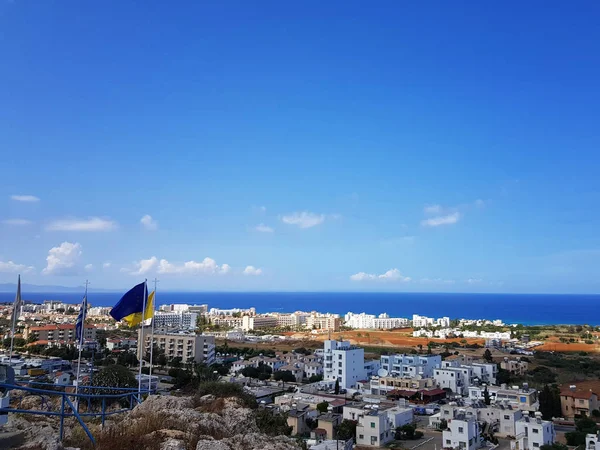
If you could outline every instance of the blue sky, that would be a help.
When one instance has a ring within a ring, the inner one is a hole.
[[[12,282],[20,272],[29,284],[79,285],[88,277],[96,287],[121,288],[157,275],[164,289],[231,290],[328,290],[593,293],[600,291],[600,181],[600,52],[599,4],[595,2],[401,2],[212,2],[104,2],[4,0],[0,2],[0,177],[0,282]]]

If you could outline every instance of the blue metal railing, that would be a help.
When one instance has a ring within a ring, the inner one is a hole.
[[[22,390],[41,397],[41,407],[46,406],[48,410],[22,409],[23,396],[13,398],[18,400],[18,407],[9,407],[0,408],[0,414],[15,413],[32,414],[48,416],[60,416],[59,436],[62,441],[64,434],[64,417],[75,417],[91,441],[95,446],[95,440],[90,431],[83,420],[84,417],[101,417],[103,426],[107,416],[122,413],[130,410],[143,401],[143,396],[155,391],[146,388],[140,391],[136,388],[105,387],[97,386],[80,386],[80,393],[68,392],[67,388],[73,389],[73,385],[60,385],[28,381],[21,384],[14,384],[0,383],[0,390],[8,395],[10,390]],[[45,398],[61,396],[60,410],[54,411]],[[128,405],[116,410],[107,411],[107,407],[114,403],[124,404]],[[32,384],[39,386],[47,386],[57,390],[44,389],[28,386]],[[79,412],[82,404],[86,405],[86,412]],[[102,391],[121,391],[116,393],[102,393]],[[100,405],[100,411],[95,411],[98,402]],[[75,399],[75,404],[72,402],[71,398]]]

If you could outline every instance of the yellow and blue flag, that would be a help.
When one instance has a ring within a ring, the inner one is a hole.
[[[155,292],[153,291],[148,297],[144,317],[142,320],[142,312],[138,312],[128,315],[122,319],[127,322],[130,327],[140,324],[142,321],[146,321],[153,318],[154,308],[154,296]]]
[[[114,319],[118,321],[122,320],[126,317],[137,313],[141,316],[144,310],[144,305],[147,304],[147,290],[146,281],[135,286],[125,294],[123,296],[115,306],[111,309],[110,314]]]

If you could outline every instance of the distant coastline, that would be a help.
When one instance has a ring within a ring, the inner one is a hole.
[[[501,320],[506,323],[518,323],[524,325],[600,325],[600,317],[590,314],[590,310],[595,305],[600,305],[600,295],[538,294],[471,294],[417,293],[309,292],[172,292],[164,291],[157,294],[157,304],[183,303],[192,304],[207,304],[211,307],[226,308],[244,308],[255,307],[258,312],[291,312],[299,310],[337,313],[343,315],[348,312],[376,314],[386,313],[393,317],[410,318],[414,314],[436,317],[447,316],[453,318]],[[82,292],[29,292],[23,288],[23,299],[37,303],[47,300],[59,300],[69,303],[80,303]],[[89,295],[89,302],[95,306],[113,306],[124,292],[92,291]],[[11,303],[14,299],[14,292],[0,292],[0,303]]]

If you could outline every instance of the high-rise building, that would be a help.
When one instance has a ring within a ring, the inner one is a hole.
[[[212,364],[215,359],[215,340],[214,336],[210,336],[180,331],[181,332],[171,332],[164,330],[155,330],[154,335],[154,345],[163,351],[168,360],[179,356],[183,362],[193,361],[197,363],[201,363]],[[148,355],[150,351],[150,346],[151,336],[149,330],[144,330],[144,355]],[[137,355],[140,359],[142,346],[138,345]],[[138,342],[141,342],[141,328],[138,332]]]
[[[366,380],[366,373],[364,365],[364,349],[359,347],[351,346],[349,341],[344,341],[326,340],[324,343],[324,366],[323,373],[325,381],[332,381],[339,380],[339,386],[345,389],[354,387],[358,381]]]

